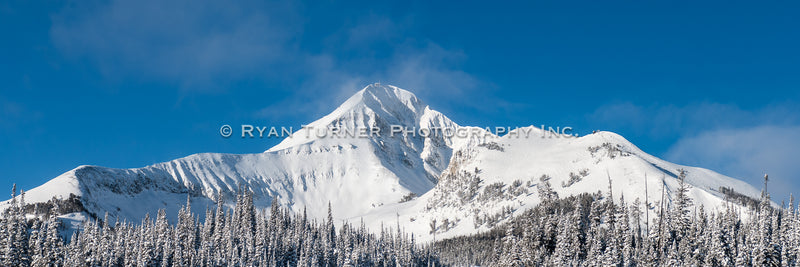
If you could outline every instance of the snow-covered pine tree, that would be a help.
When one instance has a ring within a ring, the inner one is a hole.
[[[30,226],[30,229],[28,235],[28,241],[29,249],[31,260],[31,265],[42,266],[41,262],[43,257],[42,253],[43,253],[44,240],[43,235],[41,228],[42,227],[41,223],[38,219],[34,219]]]
[[[794,199],[793,195],[790,195],[790,202],[788,206],[781,209],[784,210],[784,216],[782,216],[781,229],[780,237],[781,251],[781,266],[791,266],[796,265],[796,255],[793,248],[790,244],[793,243],[794,235],[793,231],[794,211]]]
[[[180,266],[189,266],[193,265],[192,259],[195,259],[196,246],[194,217],[191,212],[191,198],[187,195],[187,204],[179,210],[178,221],[174,232],[175,236],[174,248],[172,250],[172,257],[174,260],[174,264]]]
[[[214,227],[215,217],[213,212],[211,208],[206,207],[205,218],[202,228],[200,231],[199,246],[198,254],[199,258],[199,264],[205,266],[213,264],[213,254],[212,256],[214,237]]]
[[[167,219],[166,210],[160,209],[157,214],[157,217],[154,225],[155,229],[154,235],[156,246],[155,250],[156,254],[155,260],[163,264],[161,265],[171,266],[173,250],[172,228],[169,224]]]
[[[213,241],[211,245],[212,261],[216,265],[222,265],[226,263],[228,253],[225,253],[225,249],[227,244],[227,238],[230,234],[225,231],[230,230],[225,227],[228,224],[226,220],[226,212],[224,208],[224,199],[222,194],[218,194],[216,198],[216,207],[214,221],[214,226]],[[206,218],[208,221],[210,218]]]
[[[336,232],[333,220],[332,209],[330,201],[328,204],[328,212],[327,219],[324,221],[325,227],[323,234],[323,242],[322,244],[324,248],[323,263],[324,266],[335,266],[336,252]]]
[[[136,266],[151,266],[155,264],[156,260],[156,245],[154,229],[149,214],[146,214],[139,227],[135,232],[137,233],[136,240],[137,250],[132,254],[136,255]]]
[[[689,185],[685,180],[687,175],[687,171],[683,169],[678,169],[678,186],[675,190],[675,197],[673,201],[674,203],[672,212],[670,225],[672,228],[673,235],[679,242],[683,237],[687,236],[691,226],[692,220],[691,212],[692,200],[688,195]]]
[[[16,194],[16,183],[13,186],[11,197],[11,202],[5,214],[5,220],[3,238],[4,238],[2,256],[2,265],[7,266],[23,266],[28,263],[27,260],[27,238],[25,235],[27,231],[27,228],[23,210],[24,204],[21,196],[18,201]]]
[[[630,214],[623,195],[620,198],[620,202],[619,219],[617,227],[619,229],[618,232],[621,236],[620,240],[621,244],[621,258],[622,266],[635,266],[636,243],[634,231],[631,229]]]
[[[44,235],[45,241],[41,253],[43,266],[61,266],[63,263],[63,242],[59,234],[60,222],[57,216],[58,212],[58,205],[56,202],[50,212],[50,215],[44,227],[45,231]]]
[[[591,266],[597,266],[602,264],[602,256],[605,249],[605,238],[602,231],[602,220],[604,211],[598,197],[592,202],[589,217],[590,221],[590,225],[587,236],[585,246],[588,250],[586,258],[586,263]]]
[[[583,207],[580,199],[576,198],[575,208],[568,216],[564,215],[558,224],[560,230],[556,240],[556,247],[552,257],[552,263],[557,266],[577,266],[585,257],[584,253],[585,249],[583,245],[585,238],[584,234],[585,228],[585,223],[583,219]]]
[[[773,242],[773,211],[769,194],[766,190],[766,185],[769,177],[765,174],[765,184],[761,199],[760,205],[757,214],[758,217],[756,230],[755,234],[756,238],[756,242],[753,249],[753,264],[759,266],[779,266],[780,262],[780,258],[779,251]]]
[[[794,266],[800,263],[800,217],[795,205],[794,197],[792,196],[790,200],[789,208],[786,221],[785,234],[785,240],[783,245],[784,251],[782,264],[785,266]]]
[[[514,234],[514,225],[510,224],[507,228],[505,236],[503,239],[503,244],[502,255],[498,264],[498,266],[508,267],[512,267],[525,266],[522,260],[520,253],[519,245],[516,237]]]

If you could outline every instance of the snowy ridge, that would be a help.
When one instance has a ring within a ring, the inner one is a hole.
[[[443,225],[436,231],[439,237],[455,236],[487,230],[537,204],[539,200],[536,188],[544,174],[560,197],[588,192],[607,191],[610,176],[615,197],[622,196],[631,201],[637,198],[644,199],[646,189],[651,207],[661,200],[662,189],[668,193],[677,186],[677,169],[688,170],[687,181],[692,187],[689,193],[696,203],[711,208],[722,208],[726,203],[719,188],[723,186],[749,196],[757,196],[759,191],[744,182],[705,169],[676,165],[647,154],[616,133],[602,132],[577,138],[554,137],[534,126],[518,129],[500,138],[478,127],[460,126],[441,113],[430,108],[410,92],[393,86],[374,84],[359,91],[332,112],[262,153],[238,154],[203,153],[140,168],[117,169],[94,166],[77,167],[26,193],[26,203],[46,202],[54,197],[64,199],[73,194],[80,196],[85,209],[91,214],[137,222],[147,213],[153,214],[162,208],[173,217],[189,196],[195,214],[203,215],[204,208],[213,206],[215,198],[222,197],[230,206],[237,190],[250,190],[258,207],[267,208],[274,199],[296,212],[306,209],[310,217],[321,218],[327,216],[327,204],[332,203],[336,219],[364,220],[371,229],[380,230],[380,224],[392,225],[398,221],[420,240],[430,240],[429,224],[434,218]],[[332,128],[379,128],[382,134],[365,137],[320,137],[309,131]],[[392,125],[416,129],[467,129],[468,136],[390,134]],[[9,205],[7,201],[0,204],[0,208]]]

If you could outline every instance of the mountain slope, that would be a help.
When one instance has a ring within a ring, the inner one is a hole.
[[[421,240],[432,239],[430,224],[434,219],[438,222],[437,237],[444,238],[484,231],[540,203],[539,189],[545,179],[560,197],[597,192],[606,195],[610,184],[616,202],[622,195],[630,205],[638,197],[644,204],[646,195],[651,215],[660,204],[664,191],[664,205],[669,205],[673,192],[678,186],[678,169],[687,170],[686,182],[690,185],[689,195],[698,206],[703,205],[708,209],[723,209],[727,203],[719,187],[726,187],[748,196],[757,196],[760,192],[746,183],[706,169],[678,165],[661,160],[642,151],[621,136],[610,132],[601,132],[577,138],[565,136],[555,136],[534,127],[519,128],[515,133],[488,140],[483,145],[466,147],[456,151],[448,168],[435,188],[414,201],[384,206],[362,217],[374,227],[380,227],[380,223],[393,223],[399,221],[407,231],[414,233]]]

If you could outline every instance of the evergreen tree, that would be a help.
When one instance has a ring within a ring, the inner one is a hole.
[[[763,191],[758,214],[757,229],[755,235],[758,242],[754,244],[753,259],[754,265],[763,266],[779,266],[780,263],[779,254],[773,242],[773,229],[772,214],[773,212],[769,195],[766,191],[767,176],[765,174],[765,190]]]
[[[516,237],[513,232],[514,232],[513,223],[507,229],[506,234],[503,240],[503,252],[499,262],[498,266],[506,266],[511,267],[524,266],[520,252],[519,245]]]
[[[569,217],[563,216],[558,225],[560,230],[556,239],[557,244],[555,250],[551,259],[554,265],[561,266],[577,266],[580,261],[584,258],[583,252],[584,250],[583,245],[585,237],[583,235],[585,223],[583,222],[582,209],[580,202],[578,202],[576,208]]]

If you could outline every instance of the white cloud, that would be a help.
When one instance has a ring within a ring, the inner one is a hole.
[[[238,5],[233,2],[207,1],[163,1],[147,0],[141,1],[114,0],[107,2],[80,1],[68,6],[61,13],[54,15],[50,34],[54,45],[69,58],[84,59],[97,65],[101,72],[114,79],[154,79],[175,83],[185,88],[202,88],[213,87],[217,82],[245,77],[264,72],[264,68],[283,60],[293,29],[291,7],[276,1],[256,1]]]
[[[738,105],[708,102],[690,104],[681,106],[670,104],[639,105],[627,102],[601,106],[587,118],[611,130],[621,130],[655,141],[659,140],[673,142],[662,156],[672,162],[706,168],[746,181],[760,188],[764,172],[771,174],[771,194],[779,201],[791,192],[800,193],[800,165],[796,159],[795,152],[800,151],[800,114],[795,103],[790,102],[769,104],[757,109],[745,109]]]
[[[797,155],[800,150],[800,126],[784,126],[767,125],[755,127],[732,129],[718,129],[703,132],[691,137],[681,139],[671,147],[665,155],[666,159],[679,163],[708,168],[730,176],[742,179],[754,185],[761,185],[763,174],[768,173],[771,177],[769,189],[774,200],[788,199],[789,193],[800,193],[800,162]]]
[[[391,65],[378,75],[384,76],[388,81],[401,87],[412,88],[421,94],[439,97],[447,97],[462,98],[466,93],[474,91],[481,83],[473,76],[453,66],[457,66],[466,59],[466,55],[458,51],[450,51],[430,42],[422,49],[418,51],[399,51],[395,56]]]
[[[29,107],[21,103],[15,102],[8,99],[1,95],[0,96],[0,132],[4,133],[7,131],[11,131],[18,132],[25,128],[27,132],[31,129],[26,127],[36,126],[35,122],[37,122],[44,116],[41,112],[33,110]]]
[[[315,32],[305,36],[307,9],[291,2],[277,1],[255,1],[235,2],[201,1],[112,0],[108,2],[79,1],[53,16],[51,31],[52,42],[66,57],[75,60],[85,60],[111,80],[130,80],[172,84],[185,90],[220,91],[236,81],[254,81],[267,83],[289,95],[253,112],[255,118],[282,118],[302,115],[289,113],[287,108],[304,111],[307,120],[328,112],[352,93],[373,82],[383,82],[412,90],[424,99],[447,99],[460,105],[478,106],[486,101],[465,101],[469,98],[486,99],[492,96],[488,86],[460,68],[467,57],[461,51],[442,47],[430,40],[413,35],[414,23],[412,19],[368,13],[358,17],[324,22],[341,24],[325,25],[333,31],[326,33]],[[301,42],[315,42],[311,49]]]
[[[432,99],[448,100],[460,106],[471,106],[478,107],[494,98],[499,103],[504,102],[493,97],[490,85],[459,68],[467,58],[461,51],[444,48],[430,41],[418,41],[402,35],[408,25],[399,25],[382,17],[372,15],[350,28],[339,31],[342,35],[328,40],[340,40],[342,45],[334,45],[318,54],[308,54],[301,56],[303,60],[294,64],[304,66],[308,78],[293,86],[294,95],[255,112],[255,118],[278,118],[288,115],[286,107],[303,110],[308,117],[302,119],[308,120],[315,119],[329,112],[348,97],[369,84],[377,82],[394,85],[412,91],[423,100]],[[373,58],[373,54],[368,50],[375,46],[384,46],[385,58]],[[367,51],[354,56],[343,57],[336,54],[340,49]]]
[[[759,109],[751,110],[744,109],[737,105],[709,102],[695,103],[682,106],[670,104],[639,105],[628,102],[602,105],[587,117],[592,121],[610,128],[626,128],[636,134],[649,136],[658,139],[666,137],[683,136],[692,136],[712,129],[751,127],[762,125],[790,125],[800,123],[800,114],[796,110],[797,103],[775,103]]]

